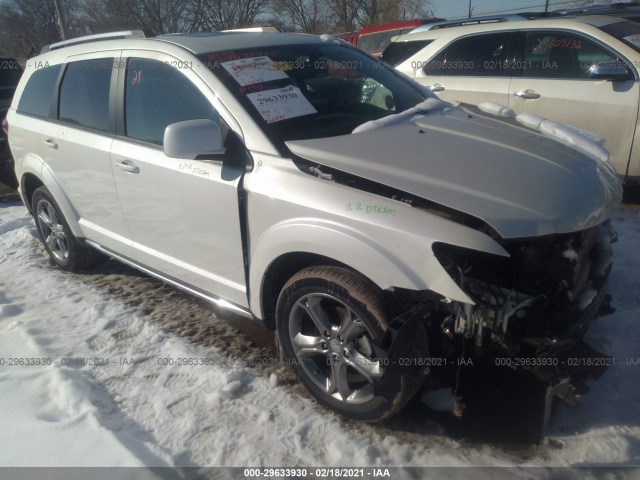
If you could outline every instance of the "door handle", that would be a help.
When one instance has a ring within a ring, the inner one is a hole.
[[[526,99],[537,99],[541,97],[541,95],[530,90],[524,90],[514,93],[515,96]]]
[[[124,160],[121,162],[117,162],[115,163],[116,167],[117,167],[122,170],[129,173],[136,174],[140,172],[140,171],[139,167],[134,164],[129,160]]]
[[[445,90],[445,87],[438,83],[435,83],[435,84],[429,87],[429,88],[431,91],[432,92],[441,92]]]
[[[58,144],[52,139],[46,139],[48,140],[43,140],[43,144],[44,144],[50,148],[56,150],[58,149]]]

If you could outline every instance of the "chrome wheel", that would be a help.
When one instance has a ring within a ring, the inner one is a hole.
[[[45,199],[41,199],[37,205],[37,219],[43,239],[52,255],[60,262],[65,262],[69,255],[69,248],[63,225],[53,205]]]
[[[387,335],[388,331],[387,319],[393,315],[393,310],[387,306],[383,292],[365,278],[352,270],[338,266],[322,265],[304,268],[290,277],[280,290],[275,313],[279,344],[282,354],[303,384],[320,403],[349,418],[371,422],[383,421],[400,411],[422,384],[423,376],[389,363]],[[407,354],[412,355],[412,346],[407,344]],[[404,346],[399,347],[404,353]]]
[[[309,378],[324,392],[336,400],[350,404],[361,404],[374,399],[372,385],[383,377],[383,367],[379,360],[375,359],[371,341],[373,334],[355,311],[336,297],[326,293],[312,293],[300,297],[291,308],[289,318],[289,336],[297,361]]]

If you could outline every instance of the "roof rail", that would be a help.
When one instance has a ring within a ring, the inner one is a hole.
[[[564,15],[569,14],[582,13],[586,13],[601,10],[609,10],[613,8],[613,5],[591,5],[591,6],[571,8],[568,8],[555,10],[555,12],[558,12]]]
[[[98,34],[79,37],[47,45],[42,48],[40,52],[42,54],[54,50],[74,45],[94,42],[108,40],[130,38],[143,38],[156,36],[153,33],[147,30],[124,30],[126,31],[121,31]]]
[[[280,31],[277,27],[271,26],[261,26],[259,27],[254,27],[242,28],[222,30],[221,32],[280,32]]]
[[[512,22],[530,20],[538,18],[555,17],[562,15],[557,12],[523,12],[513,14],[493,15],[465,18],[435,22],[426,24],[415,28],[410,33],[422,32],[436,29],[447,28],[462,26],[475,25],[487,23]]]

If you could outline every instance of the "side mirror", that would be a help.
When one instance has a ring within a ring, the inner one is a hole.
[[[628,80],[632,78],[631,73],[626,66],[620,62],[601,62],[593,65],[589,68],[588,72],[591,79],[618,81]]]
[[[165,130],[163,143],[165,155],[169,157],[194,160],[198,157],[222,157],[226,152],[223,143],[222,133],[219,125],[212,121],[207,119],[196,119],[178,122],[168,125]]]

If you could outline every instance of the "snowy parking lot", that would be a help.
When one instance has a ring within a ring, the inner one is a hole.
[[[208,305],[110,260],[78,275],[53,268],[36,236],[34,221],[18,200],[0,201],[0,467],[50,466],[250,467],[281,466],[444,467],[497,466],[521,478],[559,478],[550,467],[640,467],[640,209],[621,208],[614,217],[619,240],[614,246],[614,268],[609,289],[617,313],[596,320],[586,340],[594,348],[612,357],[614,362],[598,381],[589,382],[590,391],[577,409],[556,403],[547,439],[513,445],[455,435],[418,398],[401,418],[381,425],[368,425],[346,420],[318,405],[296,382],[286,367],[278,364],[270,334],[213,311]],[[637,469],[619,469],[612,478],[640,478]],[[494,470],[474,470],[473,478],[496,478]],[[598,469],[582,473],[598,479]],[[442,478],[461,478],[442,470]]]

